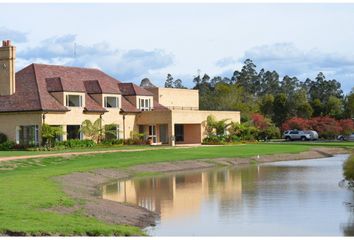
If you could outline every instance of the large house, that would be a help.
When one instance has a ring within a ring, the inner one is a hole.
[[[0,50],[0,132],[6,134],[9,139],[20,144],[41,144],[41,126],[45,124],[62,127],[65,133],[59,140],[76,139],[82,139],[86,138],[79,131],[82,122],[87,119],[94,121],[101,117],[103,125],[109,126],[111,131],[116,131],[116,139],[126,139],[137,133],[144,133],[145,138],[150,140],[154,144],[196,144],[201,142],[205,135],[206,120],[208,115],[214,115],[218,120],[225,119],[236,122],[240,122],[240,111],[199,111],[199,94],[197,90],[150,87],[143,88],[131,83],[124,83],[97,69],[84,68],[38,64],[32,64],[15,73],[15,67],[16,47],[12,46],[10,41],[3,41]]]

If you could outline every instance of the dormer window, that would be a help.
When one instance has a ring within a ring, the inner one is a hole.
[[[82,105],[82,96],[80,95],[73,95],[69,94],[71,95],[66,95],[66,106],[71,107],[82,107],[83,103]]]
[[[146,99],[140,98],[139,101],[139,109],[142,111],[151,111],[151,99]]]
[[[120,98],[116,97],[106,96],[108,97],[104,97],[104,107],[107,108],[119,108],[119,99]]]

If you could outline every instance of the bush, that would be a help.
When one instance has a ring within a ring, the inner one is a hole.
[[[341,128],[339,125],[339,124],[335,119],[330,117],[325,116],[323,117],[316,117],[309,120],[311,128],[319,133],[319,135],[321,138],[330,139],[334,139],[336,135],[340,134]]]
[[[307,119],[296,117],[289,119],[283,123],[281,127],[283,131],[290,130],[290,129],[305,130],[309,129],[309,120]]]
[[[340,133],[344,135],[350,135],[353,131],[354,133],[354,121],[351,119],[341,119],[343,120],[339,120],[339,122],[338,122],[341,129]]]
[[[204,138],[202,143],[204,144],[211,145],[221,145],[225,144],[230,141],[230,136],[224,135],[210,135],[205,138]]]
[[[5,143],[8,139],[6,135],[2,133],[0,133],[0,144]]]
[[[354,187],[354,152],[346,161],[343,166],[343,170],[344,172],[343,174],[345,178],[350,184],[351,187]]]
[[[103,145],[122,145],[124,143],[123,139],[111,139],[109,140],[104,140],[100,143]]]
[[[345,119],[337,121],[336,119],[326,116],[321,117],[316,117],[309,119],[297,118],[293,118],[289,119],[282,124],[282,130],[298,129],[299,130],[316,130],[321,138],[329,139],[333,139],[340,134],[347,135],[354,131],[354,124],[352,119]]]
[[[7,151],[15,149],[16,143],[11,141],[6,141],[0,144],[0,151]]]
[[[55,148],[59,148],[64,146],[66,148],[88,148],[93,147],[97,144],[92,140],[84,140],[74,139],[70,139],[70,140],[58,142],[55,143]]]

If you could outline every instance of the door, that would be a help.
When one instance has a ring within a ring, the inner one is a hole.
[[[168,144],[168,128],[167,124],[162,124],[161,126],[160,124],[159,131],[159,135],[161,143],[166,144]]]
[[[149,132],[148,139],[152,139],[153,144],[154,143],[157,143],[156,128],[156,126],[154,125],[150,125],[149,128]]]

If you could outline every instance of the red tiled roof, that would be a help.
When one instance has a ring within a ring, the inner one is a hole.
[[[99,112],[103,113],[108,111],[104,108],[93,99],[90,95],[86,93],[85,96],[85,100],[86,100],[85,104],[85,108],[84,111],[87,112]]]
[[[0,96],[0,112],[36,111],[69,111],[69,109],[62,105],[58,100],[54,98],[51,92],[60,92],[64,91],[71,92],[84,92],[86,101],[85,112],[106,112],[107,110],[94,100],[89,94],[107,93],[108,94],[122,94],[122,112],[136,113],[141,112],[134,105],[127,100],[124,96],[138,95],[143,96],[153,96],[152,93],[132,83],[122,83],[97,69],[92,69],[72,67],[38,64],[32,64],[16,73],[16,92],[10,96]],[[154,109],[159,110],[166,110],[167,108],[154,101]]]
[[[145,90],[144,88],[140,87],[133,83],[119,83],[119,87],[123,96],[137,96],[135,95],[144,96],[153,96],[153,94],[149,91]]]
[[[122,112],[131,113],[137,113],[142,112],[134,106],[130,101],[123,96],[122,99],[121,107],[122,111]]]
[[[156,101],[154,99],[153,104],[153,108],[154,110],[163,111],[167,111],[170,110],[166,107],[160,104]]]

